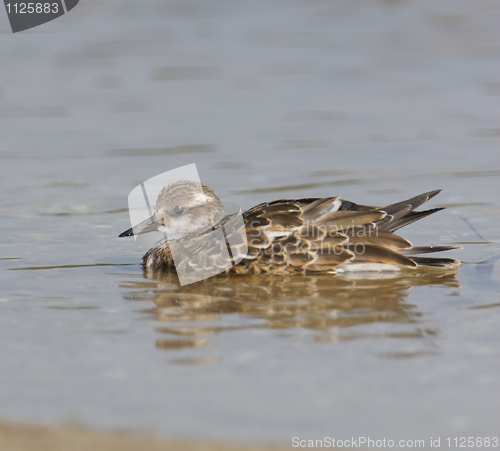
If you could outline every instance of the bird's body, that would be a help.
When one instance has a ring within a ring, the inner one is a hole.
[[[221,202],[210,188],[195,182],[179,181],[166,187],[159,193],[154,216],[119,236],[128,236],[154,230],[160,230],[166,233],[166,239],[159,242],[143,256],[142,265],[146,271],[177,269],[196,271],[200,266],[207,265],[218,269],[215,273],[225,272],[229,274],[280,274],[337,273],[354,270],[370,270],[415,268],[419,266],[448,268],[459,266],[459,261],[448,258],[431,258],[414,256],[456,248],[453,246],[413,247],[410,242],[395,234],[395,230],[442,209],[438,208],[419,212],[414,210],[441,191],[432,191],[383,208],[360,205],[336,197],[281,200],[260,204],[242,213],[243,224],[236,222],[237,215],[226,216]],[[227,261],[221,255],[227,255],[228,249],[233,262],[239,262],[227,268]],[[223,232],[225,240],[216,239],[218,232]]]

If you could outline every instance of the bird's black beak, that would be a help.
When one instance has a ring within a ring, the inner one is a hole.
[[[137,235],[158,230],[159,225],[153,216],[144,221],[129,229],[119,235],[119,237],[124,237]]]

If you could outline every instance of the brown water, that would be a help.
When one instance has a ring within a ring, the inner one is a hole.
[[[498,435],[500,228],[498,137],[499,63],[498,2],[420,3],[388,2],[94,2],[86,0],[62,18],[26,32],[11,35],[5,14],[0,22],[0,168],[1,172],[0,417],[12,419],[52,421],[76,420],[91,426],[145,429],[175,436],[289,442],[293,437],[308,438],[366,436],[391,439],[420,439]],[[401,231],[416,245],[460,244],[464,248],[447,254],[464,261],[457,273],[422,273],[367,280],[326,277],[218,277],[180,288],[170,276],[147,278],[138,265],[143,252],[129,240],[116,237],[128,227],[127,194],[140,182],[168,170],[196,162],[201,178],[221,196],[247,208],[269,199],[336,195],[370,205],[388,204],[432,189],[444,189],[429,205],[449,208]]]

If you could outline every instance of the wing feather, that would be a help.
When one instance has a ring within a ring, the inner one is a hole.
[[[365,245],[361,247],[356,247],[352,245],[346,247],[356,253],[355,254],[354,263],[368,262],[373,262],[399,265],[409,267],[416,267],[417,265],[413,260],[391,249],[375,245]]]

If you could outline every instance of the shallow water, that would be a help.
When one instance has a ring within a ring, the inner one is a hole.
[[[0,23],[0,166],[1,170],[0,417],[52,421],[74,420],[100,427],[129,427],[178,436],[290,442],[293,437],[308,438],[366,436],[396,440],[498,435],[500,242],[498,130],[498,4],[485,0],[455,4],[384,2],[151,2],[83,2],[62,18],[26,32],[11,35],[5,15]],[[401,231],[416,245],[460,244],[463,248],[446,254],[464,262],[456,273],[398,275],[380,280],[350,280],[328,277],[218,277],[180,288],[170,276],[147,278],[138,265],[143,251],[117,235],[128,228],[127,194],[140,182],[168,170],[195,162],[202,180],[221,196],[246,208],[270,199],[335,195],[369,205],[387,204],[433,189],[444,189],[429,205],[449,208]]]

